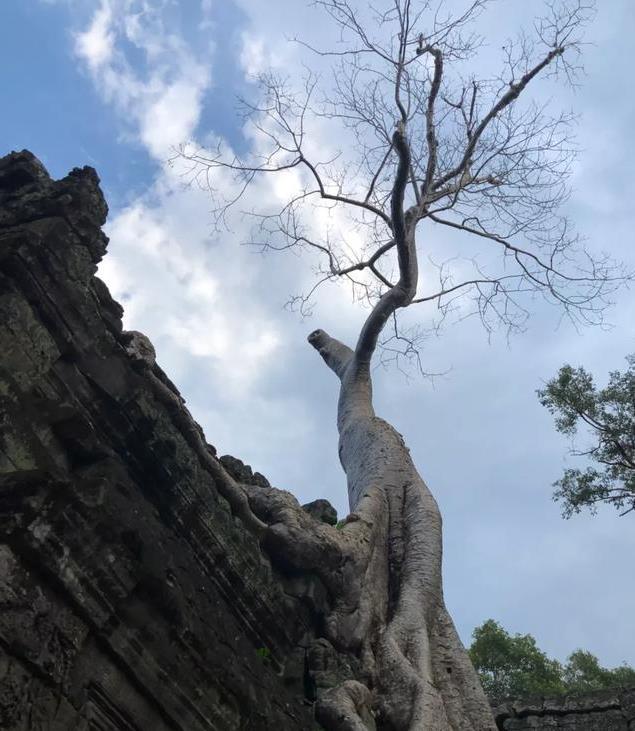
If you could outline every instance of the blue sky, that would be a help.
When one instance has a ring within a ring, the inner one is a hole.
[[[164,164],[172,146],[191,139],[206,141],[220,137],[240,151],[252,144],[235,115],[235,95],[252,92],[249,74],[271,65],[284,71],[297,69],[301,59],[286,39],[298,33],[328,40],[330,30],[322,17],[291,0],[221,2],[214,0],[4,0],[0,5],[0,73],[6,102],[0,122],[4,150],[30,148],[57,178],[76,165],[92,164],[100,175],[111,209],[107,230],[112,243],[99,273],[126,308],[126,326],[148,333],[157,348],[160,363],[179,386],[212,444],[247,461],[303,501],[327,496],[343,515],[346,511],[345,482],[338,463],[335,424],[336,383],[305,342],[306,333],[318,326],[350,341],[365,313],[353,306],[347,293],[328,290],[308,323],[282,308],[287,296],[311,280],[309,268],[298,257],[262,257],[240,243],[248,234],[243,220],[220,234],[212,230],[207,196],[198,189],[184,189],[178,172]],[[445,587],[449,608],[466,643],[474,626],[492,616],[511,631],[534,634],[541,648],[562,659],[578,646],[595,652],[604,664],[635,663],[633,557],[635,550],[635,519],[607,510],[562,521],[550,489],[566,461],[567,442],[555,433],[550,416],[538,404],[534,391],[566,361],[588,365],[601,381],[633,350],[633,293],[624,290],[610,316],[612,328],[577,332],[538,302],[527,332],[508,343],[501,333],[489,340],[474,320],[455,326],[425,347],[431,370],[449,371],[433,383],[380,370],[376,375],[377,410],[403,433],[423,476],[441,504],[445,529]],[[633,265],[634,196],[632,140],[635,112],[628,67],[635,30],[635,5],[627,0],[601,3],[585,52],[587,77],[575,93],[557,91],[557,101],[578,112],[581,153],[575,167],[569,212],[593,248],[606,249]],[[484,29],[504,35],[526,19],[529,3],[499,2]],[[278,201],[286,189],[270,186],[255,191],[260,199]]]
[[[115,112],[97,95],[89,77],[77,63],[71,42],[71,30],[78,21],[77,9],[68,5],[8,0],[1,7],[0,41],[2,46],[1,82],[10,103],[0,125],[6,149],[28,148],[39,155],[53,176],[62,176],[71,168],[80,164],[94,164],[108,189],[116,195],[125,196],[147,184],[153,173],[153,167],[144,150],[136,144],[117,144],[119,133],[119,121]],[[83,14],[88,21],[90,14],[87,4]]]
[[[10,102],[10,113],[3,116],[0,128],[6,149],[31,148],[43,161],[53,176],[61,176],[77,164],[91,164],[97,169],[108,194],[111,207],[122,205],[146,189],[156,174],[160,163],[148,156],[146,149],[113,106],[98,93],[87,70],[75,53],[73,38],[90,23],[94,11],[100,4],[88,0],[81,2],[49,2],[37,0],[6,0],[0,8],[0,35],[2,62],[0,69],[0,80]],[[200,29],[201,16],[198,2],[163,3],[162,20],[186,37],[210,68],[218,66],[217,59],[222,58],[223,73],[211,87],[203,102],[197,126],[201,129],[212,128],[240,149],[242,137],[234,121],[236,102],[234,97],[248,86],[244,74],[239,72],[240,33],[248,21],[244,12],[233,3],[217,3],[209,26]],[[148,71],[148,61],[143,52],[123,36],[120,40],[122,49],[131,64],[143,74]],[[208,47],[213,36],[213,48]]]

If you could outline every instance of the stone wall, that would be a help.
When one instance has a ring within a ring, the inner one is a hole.
[[[34,156],[25,152],[0,159],[0,590],[0,729],[113,729],[131,731],[265,729],[314,729],[308,661],[319,626],[324,594],[314,576],[283,576],[261,550],[258,540],[233,513],[191,444],[191,432],[181,427],[189,416],[183,404],[179,417],[158,398],[141,366],[129,353],[130,336],[122,331],[121,309],[94,273],[108,242],[101,229],[108,212],[93,169],[73,170],[67,178],[53,182]],[[152,373],[176,396],[177,390],[156,364]]]
[[[108,212],[93,169],[74,170],[63,180],[53,181],[35,157],[25,151],[0,159],[0,729],[43,731],[159,731],[308,730],[316,728],[311,707],[317,693],[354,674],[356,659],[337,652],[324,637],[324,619],[334,599],[317,574],[335,517],[328,505],[315,503],[304,512],[291,495],[270,487],[266,479],[232,457],[216,458],[174,386],[153,359],[150,343],[122,329],[121,309],[94,273],[108,242],[101,229]],[[509,704],[497,710],[500,727],[509,730],[566,728],[570,731],[634,729],[632,696],[621,695],[583,705]],[[253,510],[273,527],[266,540],[233,511],[219,480],[225,473],[248,486]],[[316,553],[292,556],[277,527],[286,515],[300,532],[315,534]]]
[[[504,731],[555,731],[559,729],[566,731],[633,731],[635,727],[635,689],[619,691],[601,691],[581,696],[566,696],[554,698],[543,698],[505,703],[496,709],[496,717],[499,728]]]

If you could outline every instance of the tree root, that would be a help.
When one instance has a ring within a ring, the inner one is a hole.
[[[268,526],[254,515],[249,505],[244,486],[234,480],[211,452],[204,438],[202,431],[193,419],[182,398],[158,378],[153,371],[155,364],[155,351],[148,338],[141,333],[130,331],[123,334],[127,341],[126,352],[146,377],[155,397],[167,410],[171,418],[198,458],[204,469],[212,475],[219,493],[228,502],[233,513],[238,516],[251,532],[260,538],[264,536]]]
[[[336,687],[325,691],[319,699],[316,705],[316,718],[321,725],[330,731],[375,731],[376,727],[371,709],[372,701],[371,693],[366,686],[356,680],[349,680]]]

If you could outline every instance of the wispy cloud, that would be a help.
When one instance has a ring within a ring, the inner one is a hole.
[[[231,241],[214,241],[210,238],[207,221],[204,215],[206,200],[203,192],[184,191],[176,180],[174,187],[164,178],[144,196],[114,217],[108,227],[111,243],[109,254],[99,270],[116,296],[125,302],[127,324],[151,334],[161,355],[169,361],[176,350],[174,366],[182,373],[185,358],[205,359],[211,381],[226,394],[231,391],[235,398],[249,398],[262,377],[266,375],[280,343],[280,336],[274,319],[250,293],[250,281],[256,272],[244,263],[249,252],[235,247]]]
[[[76,35],[76,53],[88,63],[89,67],[93,73],[97,72],[112,60],[114,41],[112,5],[106,0],[102,0],[101,6],[97,9],[87,30]]]
[[[163,3],[152,3],[147,0],[101,0],[87,28],[74,34],[75,54],[85,62],[100,95],[119,111],[126,132],[142,143],[152,157],[161,160],[169,156],[172,147],[191,137],[200,119],[203,97],[211,82],[211,77],[208,59],[197,57],[186,39],[174,29],[166,25]],[[138,56],[136,62],[131,61],[132,52]]]

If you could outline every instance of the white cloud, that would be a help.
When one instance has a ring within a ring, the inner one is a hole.
[[[277,57],[271,52],[267,52],[264,39],[246,31],[241,34],[241,49],[240,60],[241,68],[248,77],[255,77],[267,70],[278,65]]]
[[[101,4],[95,11],[88,28],[75,36],[75,51],[78,57],[86,63],[99,93],[119,111],[126,131],[141,142],[155,159],[162,160],[169,156],[172,149],[192,136],[199,121],[204,93],[210,86],[211,78],[208,58],[197,58],[188,42],[173,29],[166,26],[162,12],[164,5],[143,0],[101,0]],[[142,65],[131,61],[126,49],[134,48],[144,59],[147,70],[143,71]]]
[[[271,302],[263,302],[253,286],[257,278],[267,279],[269,262],[252,256],[248,249],[237,246],[233,236],[211,238],[209,233],[208,196],[201,190],[184,189],[178,174],[170,168],[165,168],[150,191],[113,217],[107,226],[111,241],[109,253],[100,268],[100,272],[116,298],[123,299],[126,307],[126,326],[146,332],[154,339],[160,357],[177,350],[178,369],[187,377],[186,358],[204,359],[207,371],[219,390],[240,399],[250,398],[257,385],[275,365],[281,343],[281,336]],[[246,222],[235,234],[246,237]],[[232,186],[228,179],[225,188]]]
[[[112,27],[113,19],[112,9],[109,0],[101,0],[101,6],[96,10],[89,28],[85,31],[77,34],[75,38],[75,46],[77,55],[87,62],[94,74],[105,64],[111,60],[113,54],[114,36]]]
[[[201,67],[197,67],[187,79],[182,78],[172,83],[165,83],[157,94],[151,96],[140,114],[140,137],[152,156],[158,158],[164,156],[172,147],[189,138],[196,127],[200,114],[202,93],[207,83],[207,75]]]

